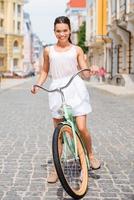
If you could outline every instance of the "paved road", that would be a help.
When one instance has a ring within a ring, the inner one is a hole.
[[[0,200],[51,200],[55,199],[62,200],[71,200],[62,188],[59,182],[55,184],[47,184],[46,177],[51,165],[51,140],[53,128],[49,110],[47,96],[45,93],[41,92],[35,96],[31,95],[29,91],[32,82],[28,82],[0,93]],[[102,163],[102,168],[93,173],[91,178],[89,180],[89,191],[83,200],[134,200],[134,119],[134,96],[116,96],[101,90],[90,88],[91,101],[93,108],[93,112],[88,119],[88,125],[92,133],[94,148],[97,157],[101,159]]]

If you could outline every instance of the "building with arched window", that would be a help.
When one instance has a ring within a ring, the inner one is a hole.
[[[122,84],[127,86],[134,83],[134,1],[132,0],[118,0],[120,1],[113,0],[109,0],[108,3],[108,34],[112,41],[112,45],[110,50],[112,54],[111,53],[112,58],[111,73],[113,81],[114,82],[118,84]]]
[[[0,0],[0,70],[1,72],[10,71],[12,72],[14,69],[19,70],[23,64],[23,8],[24,0],[15,0],[17,1],[12,0],[8,1],[4,0]]]
[[[86,3],[87,8],[86,27],[86,44],[89,48],[88,54],[88,58],[90,65],[98,66],[99,67],[103,66],[107,73],[107,79],[109,83],[113,84],[129,86],[134,83],[134,1],[132,0],[86,0],[87,4]]]

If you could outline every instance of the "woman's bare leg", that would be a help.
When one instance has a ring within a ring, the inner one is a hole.
[[[100,162],[96,159],[95,158],[93,152],[92,145],[92,141],[90,133],[88,129],[87,128],[86,124],[87,116],[85,115],[81,116],[77,116],[76,119],[77,126],[80,132],[81,136],[82,137],[86,147],[90,161],[90,162],[92,166],[92,168],[97,169],[100,167]]]
[[[63,119],[59,119],[53,118],[54,128],[56,128],[59,123],[63,121]],[[59,140],[58,146],[59,152],[60,157],[62,153],[62,141]]]
[[[49,183],[53,183],[57,182],[58,178],[57,173],[54,166],[52,166],[51,171],[50,169],[49,176],[47,178],[47,182]],[[58,124],[59,123],[63,121],[63,119],[59,119],[53,118],[54,129],[55,128],[56,128]],[[59,142],[59,154],[63,153],[62,152],[62,143]]]
[[[55,128],[56,128],[59,123],[63,121],[63,119],[61,119],[53,118],[54,129]]]
[[[87,116],[85,115],[81,116],[77,116],[76,119],[77,126],[83,139],[86,146],[87,151],[89,155],[89,158],[93,156],[92,145],[91,135],[90,134],[86,126],[86,120]]]

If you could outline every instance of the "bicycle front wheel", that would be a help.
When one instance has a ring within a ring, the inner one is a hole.
[[[86,193],[88,185],[88,170],[86,160],[86,156],[80,139],[78,135],[76,133],[77,149],[78,153],[78,157],[76,160],[75,156],[73,134],[72,129],[69,125],[61,124],[55,129],[53,137],[53,146],[52,144],[53,150],[53,158],[56,170],[61,183],[63,187],[69,195],[75,199],[81,199]]]

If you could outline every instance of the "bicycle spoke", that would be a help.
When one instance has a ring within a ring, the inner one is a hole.
[[[74,153],[71,153],[75,150],[73,148],[73,150],[69,147],[68,146],[66,150],[66,154],[64,149],[65,148],[66,148],[63,144],[63,153],[65,153],[66,155],[65,161],[64,159],[64,155],[62,155],[61,162],[61,164],[62,170],[66,179],[66,180],[71,187],[71,188],[75,190],[79,190],[81,186],[82,179],[82,175],[80,159],[79,158],[75,159]],[[72,138],[68,135],[67,136],[67,131],[66,133],[66,139],[68,142],[68,144],[72,144],[71,143]]]
[[[73,137],[73,133],[71,127],[68,125],[60,125],[59,128],[54,135],[53,150],[54,159],[56,170],[62,185],[69,195],[73,197],[74,199],[78,199],[82,198],[85,194],[87,190],[88,182],[88,172],[86,160],[86,156],[80,139],[76,134],[76,141],[77,155],[76,155],[74,142]]]

